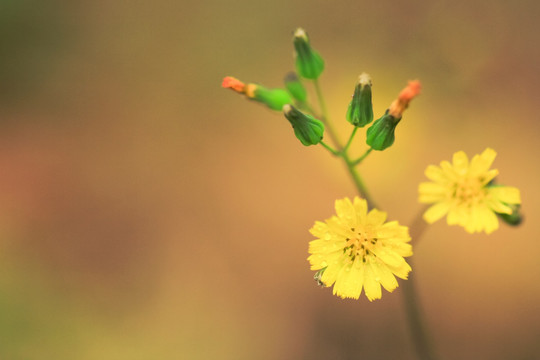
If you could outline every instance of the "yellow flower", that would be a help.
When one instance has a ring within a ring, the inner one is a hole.
[[[323,222],[317,221],[310,231],[317,239],[310,242],[309,247],[311,270],[319,270],[316,277],[320,284],[328,287],[334,284],[333,293],[343,298],[351,298],[358,299],[363,287],[367,297],[370,301],[381,298],[381,284],[387,291],[392,292],[398,285],[394,275],[405,280],[412,269],[403,258],[412,255],[412,247],[409,243],[410,239],[407,226],[400,226],[396,220],[385,224],[387,213],[374,209],[368,213],[366,200],[355,197],[353,202],[348,198],[336,200],[335,205],[337,216],[333,216]]]
[[[496,169],[489,170],[496,156],[496,152],[488,147],[481,155],[475,155],[469,163],[467,155],[462,151],[456,152],[453,156],[453,163],[443,160],[439,166],[429,165],[424,174],[433,182],[424,182],[419,185],[419,202],[433,204],[424,214],[424,218],[428,223],[432,223],[448,214],[446,222],[450,225],[459,225],[464,227],[467,232],[471,233],[484,231],[489,234],[498,228],[499,224],[495,213],[512,214],[513,209],[510,205],[521,204],[520,191],[516,187],[489,185],[498,174]]]

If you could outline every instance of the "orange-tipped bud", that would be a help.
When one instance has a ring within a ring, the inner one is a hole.
[[[393,101],[388,110],[388,113],[397,119],[400,119],[404,111],[408,106],[411,100],[419,94],[421,89],[421,83],[417,80],[409,81],[408,85],[400,92],[397,99]]]
[[[228,76],[223,79],[222,86],[224,88],[229,88],[239,93],[244,93],[245,85],[244,83],[234,77]]]

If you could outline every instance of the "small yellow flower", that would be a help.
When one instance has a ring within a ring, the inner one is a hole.
[[[489,234],[497,229],[499,225],[496,213],[507,214],[512,214],[513,209],[510,205],[521,204],[520,191],[516,187],[490,185],[491,181],[498,175],[498,170],[494,169],[489,170],[496,156],[496,152],[488,147],[481,155],[475,155],[469,163],[467,155],[462,151],[456,152],[453,156],[453,163],[443,160],[439,166],[429,165],[424,174],[433,182],[424,182],[419,185],[419,199],[420,203],[434,204],[424,214],[424,219],[430,224],[447,215],[447,224],[452,225],[459,225],[464,227],[467,232],[472,233],[484,231]]]
[[[387,216],[385,212],[373,209],[368,213],[366,200],[355,197],[353,202],[348,198],[336,200],[335,205],[337,216],[333,216],[323,222],[317,221],[310,231],[317,239],[310,242],[309,247],[311,270],[319,270],[315,278],[323,285],[328,287],[334,284],[333,293],[343,298],[351,298],[358,299],[363,287],[367,297],[370,301],[381,298],[381,284],[387,291],[391,292],[399,286],[394,275],[405,280],[412,269],[403,257],[412,256],[412,246],[408,243],[410,239],[407,226],[401,226],[395,221],[385,223]]]

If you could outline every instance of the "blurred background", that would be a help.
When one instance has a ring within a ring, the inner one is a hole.
[[[356,194],[344,168],[321,147],[302,147],[284,117],[219,86],[226,74],[271,87],[281,86],[284,74],[293,69],[292,31],[302,25],[327,63],[321,81],[332,119],[343,139],[351,131],[343,116],[360,72],[372,74],[375,112],[380,115],[410,79],[421,79],[424,92],[412,104],[397,129],[394,147],[371,155],[362,166],[364,178],[379,205],[402,224],[409,224],[418,213],[417,188],[426,166],[449,158],[460,149],[472,156],[490,146],[499,152],[494,167],[500,169],[499,182],[521,188],[525,221],[519,229],[503,226],[492,235],[470,235],[441,221],[430,227],[415,248],[413,271],[433,341],[441,359],[540,359],[540,308],[539,177],[540,124],[538,105],[540,80],[539,3],[533,0],[455,1],[244,1],[63,1],[3,0],[0,6],[0,359],[415,359],[402,308],[401,288],[375,302],[343,300],[316,286],[306,258],[312,223],[332,216],[334,199]],[[360,135],[353,147],[359,155],[366,148]]]

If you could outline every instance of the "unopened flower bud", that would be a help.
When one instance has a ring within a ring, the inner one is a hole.
[[[296,61],[295,63],[298,74],[303,77],[309,79],[317,79],[324,70],[324,61],[320,55],[314,50],[312,48],[310,44],[309,39],[306,33],[302,28],[297,28],[294,34],[293,42],[296,54]]]
[[[222,83],[222,87],[225,88],[229,88],[239,93],[244,93],[245,88],[245,84],[239,80],[235,78],[230,76],[226,76],[223,80]]]
[[[284,82],[287,89],[292,96],[301,103],[305,102],[307,98],[307,94],[306,90],[304,86],[298,77],[295,72],[290,72],[284,77]]]
[[[394,133],[396,127],[400,120],[395,118],[387,112],[387,113],[373,123],[373,125],[367,130],[367,134],[366,143],[370,146],[375,150],[381,151],[389,147],[393,144],[395,138]]]
[[[347,121],[357,127],[363,127],[373,121],[372,93],[371,90],[371,77],[366,73],[362,73],[359,77],[359,81],[355,88],[352,100],[349,104],[346,116]]]
[[[292,103],[292,98],[286,90],[277,88],[278,89],[268,89],[264,87],[259,85],[255,85],[252,89],[250,88],[249,92],[248,97],[251,97],[255,100],[265,104],[270,108],[278,111],[282,109],[284,105]],[[252,94],[252,96],[249,95]]]
[[[520,212],[520,205],[518,204],[507,204],[511,209],[512,207],[512,213],[510,214],[498,213],[496,214],[506,223],[512,226],[516,226],[520,225],[523,220],[523,218]]]
[[[319,144],[318,143],[322,140],[324,131],[324,126],[322,122],[307,114],[305,114],[295,108],[293,105],[288,104],[283,107],[284,116],[288,119],[292,126],[296,137],[306,146]]]
[[[393,101],[388,110],[388,113],[395,117],[395,118],[400,119],[404,111],[408,106],[411,100],[419,94],[421,90],[421,83],[417,80],[409,81],[408,85],[399,94],[397,99]]]
[[[322,276],[327,268],[328,267],[324,267],[316,272],[314,276],[314,280],[316,281],[319,286],[326,287],[326,285],[322,280]]]
[[[397,125],[401,120],[403,111],[407,108],[411,100],[420,93],[421,86],[418,80],[409,81],[408,85],[401,91],[396,100],[394,100],[383,116],[374,122],[372,126],[367,131],[367,137],[366,142],[375,150],[381,151],[389,147],[394,143],[395,137],[394,132]]]
[[[277,88],[278,89],[268,89],[260,85],[254,84],[246,84],[233,77],[228,76],[223,79],[222,87],[232,89],[238,93],[243,94],[248,98],[262,103],[274,110],[281,110],[285,104],[291,103],[292,99],[286,90]]]

